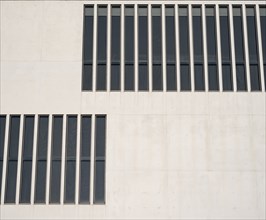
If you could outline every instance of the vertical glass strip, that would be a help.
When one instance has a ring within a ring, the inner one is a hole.
[[[259,67],[258,60],[258,48],[256,24],[255,15],[255,9],[252,5],[252,7],[248,7],[246,8],[247,22],[248,42],[249,50],[249,55],[250,73],[251,87],[251,91],[257,91],[261,90],[260,77]]]
[[[121,10],[120,6],[112,6],[111,11],[111,90],[115,91],[120,90],[121,81],[120,66],[120,56],[121,28]]]
[[[55,115],[54,117],[53,115],[52,134],[52,143],[51,158],[51,162],[50,183],[50,191],[49,202],[52,203],[60,203],[60,199],[61,181],[61,176],[62,146],[62,138],[63,120],[63,116],[61,115]]]
[[[166,6],[165,11],[165,16],[166,16],[165,20],[166,24],[165,23],[166,35],[166,81],[167,91],[176,91],[177,89],[177,85],[176,64],[176,46],[175,37],[176,39],[175,25],[174,6]]]
[[[207,43],[208,63],[208,75],[209,91],[218,91],[219,89],[219,80],[217,66],[217,50],[216,31],[215,11],[214,5],[209,7],[206,7],[206,19],[207,39]]]
[[[261,6],[260,9],[260,14],[261,30],[262,47],[263,57],[264,74],[264,81],[265,83],[264,84],[266,88],[266,7]],[[266,92],[266,89],[265,90]]]
[[[138,87],[140,91],[148,91],[149,89],[149,85],[148,64],[148,20],[147,15],[148,17],[148,11],[147,6],[139,6],[138,11],[138,53],[139,65],[138,78],[139,82],[138,83]]]
[[[125,34],[124,32],[125,40],[125,80],[124,85],[125,91],[134,91],[135,84],[134,69],[134,46],[135,48],[134,41],[135,32],[134,29],[134,6],[126,6],[125,9],[125,28],[124,26]]]
[[[34,116],[25,116],[24,124],[23,141],[22,165],[21,172],[20,194],[20,203],[30,203],[31,189],[32,166],[33,143],[34,131]]]
[[[107,57],[107,6],[98,6],[98,14],[97,35],[97,64],[96,85],[96,90],[101,91],[105,91],[107,86],[107,73],[106,69]]]
[[[152,6],[151,15],[152,13],[152,62],[153,60],[152,83],[153,91],[159,91],[163,90],[163,84],[162,63],[162,30],[161,11],[161,7],[159,6]]]
[[[87,115],[83,115],[81,119],[81,139],[80,160],[80,178],[79,185],[80,183],[79,192],[79,203],[89,203],[90,201],[90,175],[91,147],[91,116]]]
[[[85,6],[84,13],[84,30],[83,49],[83,69],[82,86],[82,90],[92,90],[92,80],[93,82],[92,75],[93,53],[93,6]]]
[[[2,180],[3,165],[4,149],[5,133],[6,120],[6,116],[4,115],[0,115],[0,199],[1,197]]]
[[[45,203],[46,187],[46,177],[47,157],[48,136],[48,127],[49,117],[45,115],[46,116],[42,115],[43,116],[39,116],[38,124],[38,128],[37,149],[36,170],[35,195],[35,203]]]
[[[67,123],[66,144],[66,154],[65,183],[65,192],[64,199],[65,203],[74,203],[75,201],[75,191],[76,161],[76,155],[77,135],[77,116],[72,115],[67,117]]]
[[[181,91],[187,91],[191,90],[191,83],[190,70],[190,66],[189,41],[188,14],[188,10],[187,6],[183,6],[179,7],[179,31],[180,59],[180,75],[181,87]]]
[[[5,203],[15,203],[16,191],[17,170],[18,154],[19,135],[20,127],[20,116],[18,115],[11,115],[10,118],[9,134],[8,147],[7,169],[6,180],[5,199]]]
[[[98,115],[100,116],[96,116],[95,127],[95,171],[94,177],[95,175],[94,184],[94,203],[97,204],[104,204],[105,202],[105,168],[106,142],[106,116]]]
[[[245,68],[245,63],[244,48],[243,29],[242,17],[241,8],[240,6],[234,6],[233,8],[233,12],[234,32],[234,36],[235,52],[236,68],[237,88],[238,91],[247,91],[247,86]]]
[[[204,91],[205,89],[204,80],[203,59],[203,42],[202,23],[202,16],[201,7],[193,7],[192,10],[193,30],[193,34],[194,62],[195,90],[198,91]]]

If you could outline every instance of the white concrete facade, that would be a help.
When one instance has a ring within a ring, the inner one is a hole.
[[[96,4],[100,1],[2,1],[0,3],[0,39],[1,43],[0,88],[0,114],[78,114],[107,114],[106,171],[106,205],[37,205],[3,204],[3,192],[0,204],[0,219],[172,219],[265,219],[265,196],[266,98],[266,92],[150,92],[81,92],[83,25],[83,4]],[[157,3],[178,4],[244,4],[262,5],[265,1],[148,1],[147,4]],[[101,4],[109,4],[144,3],[134,1],[101,1]]]

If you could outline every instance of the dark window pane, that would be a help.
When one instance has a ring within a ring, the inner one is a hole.
[[[120,90],[120,64],[112,64],[111,67],[111,90]]]
[[[226,91],[231,91],[232,89],[232,80],[231,69],[230,65],[224,65],[222,66],[222,70],[223,86],[223,90]]]
[[[0,161],[3,160],[4,145],[5,133],[6,120],[6,116],[0,116]],[[1,169],[0,172],[1,174]],[[1,183],[1,178],[0,181]]]
[[[261,30],[262,46],[263,56],[264,72],[264,84],[266,88],[266,7],[260,7],[260,14]]]
[[[94,203],[97,204],[104,204],[105,202],[105,161],[96,161],[96,165],[95,170],[96,171],[95,178],[95,186]]]
[[[189,66],[187,65],[181,65],[180,73],[181,81],[181,90],[186,91],[190,90],[191,88],[190,74],[189,70]]]
[[[167,65],[167,91],[176,91],[177,89],[177,83],[176,68],[175,64],[173,65],[169,65],[171,64]]]
[[[196,65],[194,66],[195,78],[195,90],[202,91],[203,91],[205,87],[204,84],[204,78],[203,65]]]
[[[96,131],[95,129],[96,135],[95,134],[96,139],[95,141],[96,153],[96,158],[99,157],[105,157],[105,145],[106,131],[106,127],[105,116],[96,116]]]
[[[258,65],[250,65],[250,73],[251,87],[251,91],[257,91],[261,90],[260,84],[260,80],[259,71]]]
[[[201,64],[203,61],[203,47],[202,30],[202,23],[201,12],[201,8],[197,7],[193,7],[193,44],[194,58],[194,62],[196,63],[200,62]]]
[[[9,137],[9,144],[8,148],[9,148],[8,154],[8,158],[13,160],[17,160],[18,156],[18,150],[19,138],[20,120],[20,116],[11,116],[10,126]]]
[[[209,64],[211,62],[216,64],[217,62],[217,55],[216,50],[217,52],[216,45],[216,31],[215,14],[214,7],[207,7],[206,10],[206,17],[207,41],[208,59]]]
[[[189,41],[188,22],[188,12],[187,7],[180,7],[179,10],[179,27],[180,53],[180,61],[181,63],[185,62],[188,63],[189,61]]]
[[[6,186],[5,199],[5,203],[15,203],[16,190],[17,170],[17,161],[8,161],[8,166],[6,180]]]
[[[41,161],[37,161],[36,175],[35,190],[35,203],[45,203],[46,185],[46,160],[39,160]]]
[[[75,159],[76,155],[76,151],[77,133],[77,116],[68,116],[67,119],[67,126],[66,143],[66,150],[67,154],[66,158],[68,159],[70,158]]]
[[[34,116],[27,116],[25,117],[24,128],[23,145],[23,160],[27,159],[32,160],[33,143],[34,129]]]
[[[54,116],[53,119],[52,137],[52,160],[55,159],[61,159],[62,151],[62,132],[63,120],[63,116]]]
[[[208,71],[209,89],[211,91],[218,91],[219,89],[219,83],[217,70],[217,66],[215,65],[208,65]]]
[[[2,180],[2,172],[3,166],[3,162],[4,161],[0,160],[0,197],[1,199],[1,194]]]
[[[60,203],[60,199],[61,179],[61,160],[55,161],[57,160],[53,161],[52,160],[51,171],[50,188],[50,203]]]
[[[80,170],[81,168],[80,177],[80,195],[79,200],[80,198],[80,203],[89,203],[90,191],[90,161],[88,160],[84,160],[86,161],[81,161],[81,165]]]
[[[236,65],[236,69],[237,85],[237,90],[240,91],[245,91],[247,90],[246,83],[245,69],[244,65],[238,64],[240,65]]]
[[[37,154],[37,160],[43,159],[44,160],[48,159],[47,158],[47,154],[48,136],[48,116],[39,116],[38,134],[37,149],[38,153]]]
[[[22,175],[21,180],[20,197],[20,203],[30,203],[31,188],[31,184],[32,168],[32,162],[31,160],[29,161],[24,161],[22,164]]]
[[[91,116],[82,116],[81,125],[81,157],[90,157],[91,149]]]
[[[147,64],[140,64],[139,67],[139,79],[138,77],[139,83],[139,90],[146,91],[149,89],[149,78]]]
[[[65,203],[74,203],[75,201],[75,184],[76,166],[76,161],[74,160],[70,160],[72,161],[67,161],[66,166],[65,186],[65,200],[64,198]]]
[[[174,11],[174,7],[170,7],[165,9],[166,11],[166,28],[166,57],[167,63],[170,62],[176,62],[176,52],[175,33],[175,22]]]
[[[162,76],[162,68],[161,64],[153,64],[153,76],[152,80],[153,84],[153,90],[161,90],[163,89]]]
[[[220,24],[221,42],[222,62],[231,62],[230,49],[231,51],[230,44],[229,25],[228,10],[228,8],[226,7],[220,7]]]
[[[148,28],[147,15],[148,13],[146,5],[145,7],[140,7],[138,10],[138,29],[139,27],[138,32],[139,51],[139,61],[146,61],[147,63],[148,45]]]
[[[85,90],[92,90],[92,64],[86,64],[88,65],[84,65],[83,70],[83,74],[82,89]]]
[[[97,90],[106,90],[107,79],[106,70],[106,64],[98,64],[97,71],[97,85],[96,83]]]
[[[134,89],[135,80],[134,75],[134,66],[133,64],[129,64],[127,65],[126,63],[125,68],[125,90],[128,91],[133,91]]]

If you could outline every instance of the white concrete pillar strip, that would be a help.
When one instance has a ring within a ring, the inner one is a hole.
[[[162,30],[162,68],[163,78],[162,76],[163,82],[163,90],[165,93],[167,89],[166,76],[167,72],[166,74],[166,24],[165,19],[166,21],[165,16],[165,4],[162,4],[161,12]]]
[[[96,77],[97,61],[97,4],[95,4],[94,7],[94,11],[93,28],[93,67],[92,76],[93,74],[92,79],[92,90],[95,91],[96,91]]]
[[[134,6],[134,44],[135,42],[134,46],[135,50],[134,48],[134,58],[135,62],[134,66],[135,82],[135,92],[139,91],[138,90],[138,6],[136,3]]]
[[[176,37],[175,35],[176,45],[176,66],[177,82],[177,90],[179,93],[181,89],[181,85],[180,70],[180,54],[179,37],[179,20],[178,5],[175,4],[175,33]]]
[[[202,8],[202,25],[203,41],[203,51],[204,67],[205,89],[206,92],[209,91],[208,78],[208,62],[207,45],[207,36],[206,19],[205,10],[205,6],[203,3]]]
[[[217,5],[216,3],[215,8],[216,24],[217,46],[218,65],[219,82],[219,91],[221,92],[223,91],[222,74],[222,63],[221,46],[221,41],[220,24],[219,7],[218,3]]]
[[[194,61],[193,44],[193,32],[192,15],[192,6],[190,3],[188,6],[188,14],[189,30],[189,42],[190,58],[190,66],[191,82],[191,91],[193,92],[195,91],[195,87],[194,72]]]
[[[91,118],[92,119],[91,122],[91,150],[90,165],[90,204],[93,204],[94,196],[94,174],[95,160],[94,162],[95,154],[95,122],[95,115],[92,115]]]
[[[80,171],[80,148],[81,130],[81,116],[79,113],[77,116],[77,137],[76,144],[77,142],[76,149],[76,169],[75,186],[75,204],[78,204],[79,202],[79,189]]]
[[[111,6],[109,3],[107,6],[107,57],[107,67],[106,71],[107,77],[107,91],[110,92],[111,88]]]
[[[262,42],[261,26],[260,17],[260,9],[258,4],[256,4],[255,7],[255,12],[257,28],[256,27],[257,31],[258,46],[259,64],[259,69],[261,76],[260,74],[261,82],[261,88],[264,93],[265,89],[266,86],[264,82],[265,82],[264,76],[265,76],[263,63],[263,59]]]
[[[234,92],[237,91],[236,70],[235,51],[234,36],[234,32],[233,15],[233,11],[231,3],[228,8],[229,27],[231,29],[229,30],[230,36],[230,42],[231,52],[232,68],[232,72],[233,86],[233,90]]]
[[[52,123],[53,116],[51,115],[49,115],[48,122],[48,140],[47,157],[47,162],[46,179],[46,200],[46,204],[49,204],[50,186],[50,178],[51,162],[51,156],[52,140],[52,127],[53,121]]]
[[[66,127],[67,119],[67,115],[63,115],[63,122],[62,139],[62,148],[61,171],[61,183],[60,200],[60,204],[63,204],[64,202],[64,197],[65,175],[65,167],[66,161],[65,161],[66,143]]]
[[[22,143],[23,135],[24,121],[25,115],[21,114],[23,115],[20,115],[20,122],[19,135],[18,152],[17,168],[16,189],[16,194],[15,203],[18,204],[19,204],[20,186],[21,171],[22,153]]]
[[[120,70],[121,68],[121,92],[124,92],[125,78],[125,70],[124,72],[125,66],[125,49],[124,51],[125,47],[124,33],[125,33],[124,29],[125,25],[125,21],[124,4],[121,4],[121,21],[120,19],[121,24],[120,28],[121,34],[121,44],[120,49],[121,53],[120,57],[121,63]]]
[[[34,132],[33,145],[33,149],[32,166],[32,170],[31,187],[31,204],[34,204],[35,192],[35,186],[36,170],[36,166],[37,150],[37,144],[38,128],[39,116],[37,115],[35,115],[34,122]]]
[[[148,17],[147,15],[148,21],[148,61],[149,83],[149,90],[151,93],[152,89],[152,27],[151,23],[152,25],[151,16],[151,4],[149,4],[148,7]]]
[[[2,177],[1,193],[0,204],[4,204],[5,191],[6,179],[7,169],[8,157],[7,159],[8,153],[8,145],[9,133],[10,115],[6,115],[5,135],[4,143],[3,160]]]
[[[242,5],[242,12],[243,26],[244,42],[244,51],[245,55],[246,69],[247,87],[247,89],[250,93],[251,89],[250,74],[249,54],[248,41],[247,26],[246,13],[246,9],[245,5]]]

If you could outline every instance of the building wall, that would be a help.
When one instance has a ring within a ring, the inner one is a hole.
[[[162,219],[265,219],[265,160],[266,130],[266,92],[81,92],[82,60],[83,14],[84,4],[93,4],[93,2],[78,1],[15,1],[1,1],[1,49],[0,114],[107,114],[106,173],[106,205],[22,205],[5,205],[3,192],[0,207],[0,219],[57,219],[86,219],[91,218],[110,219],[139,218]],[[266,4],[262,1],[250,1],[251,4]],[[228,3],[242,3],[242,1],[228,1]],[[218,3],[211,1],[205,1],[205,3]],[[122,3],[113,1],[110,3]]]

